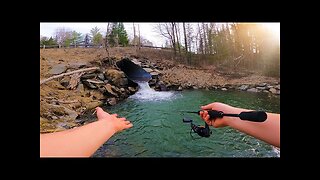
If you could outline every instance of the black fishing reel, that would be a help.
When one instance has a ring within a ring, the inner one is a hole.
[[[211,137],[209,136],[213,133],[212,132],[210,129],[208,124],[206,123],[205,122],[205,126],[196,125],[194,124],[192,119],[188,118],[184,117],[186,118],[183,118],[183,122],[186,123],[190,123],[191,127],[190,134],[192,137],[191,133],[192,131],[202,137]]]

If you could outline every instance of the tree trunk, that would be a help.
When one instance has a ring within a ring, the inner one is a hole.
[[[207,48],[208,50],[207,41],[206,33],[205,29],[206,31],[205,25],[206,24],[202,23],[203,35],[204,50],[204,54],[207,54]]]
[[[172,43],[174,50],[174,55],[176,58],[176,45],[175,38],[176,40],[175,35],[175,31],[174,33],[175,30],[174,29],[175,23],[171,23],[172,25],[171,30],[172,28]]]
[[[136,49],[136,35],[135,26],[133,22],[133,34],[134,32],[133,43],[133,44]]]
[[[108,59],[110,55],[108,49],[108,39],[109,31],[109,27],[110,23],[108,23],[107,26],[107,30],[105,40],[105,45],[106,51],[108,55]]]
[[[180,31],[178,31],[177,24],[175,24],[175,30],[177,41],[176,40],[177,44],[180,57],[181,59],[181,53],[180,44],[179,37]]]
[[[141,41],[140,30],[139,23],[138,26],[138,30],[139,36],[138,45],[139,51],[141,48]]]
[[[183,23],[184,38],[185,44],[185,51],[187,59],[187,64],[189,64],[190,66],[191,62],[190,64],[190,59],[188,55],[188,50],[187,37],[186,32],[185,23]]]

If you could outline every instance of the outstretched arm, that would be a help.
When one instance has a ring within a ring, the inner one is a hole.
[[[60,132],[53,133],[47,134],[40,134],[40,156],[43,157],[89,157],[104,143],[113,135],[117,132],[124,130],[133,126],[126,118],[117,118],[117,114],[113,114],[111,115],[103,111],[100,107],[96,107],[97,113],[98,121],[73,129]]]
[[[207,111],[202,111],[200,114],[201,118],[209,125],[216,127],[220,127],[229,126],[240,131],[277,147],[280,147],[280,114],[271,113],[267,113],[267,117],[266,121],[262,122],[254,122],[242,120],[236,117],[228,117],[224,116],[223,118],[218,118],[214,120],[209,120],[209,116]],[[238,114],[244,111],[251,111],[251,110],[233,107],[222,103],[215,102],[201,107],[204,110],[213,110],[222,111],[225,113]]]

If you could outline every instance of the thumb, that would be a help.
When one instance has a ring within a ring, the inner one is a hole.
[[[100,120],[108,117],[109,115],[110,117],[110,114],[104,111],[103,110],[102,108],[98,107],[97,106],[96,111],[98,120]]]

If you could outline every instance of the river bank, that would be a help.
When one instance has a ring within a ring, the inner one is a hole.
[[[82,120],[81,116],[87,113],[92,113],[95,107],[103,105],[112,106],[122,101],[131,95],[138,91],[138,85],[127,79],[124,73],[120,69],[116,67],[115,63],[123,58],[127,58],[139,65],[152,75],[152,79],[149,82],[150,87],[158,91],[181,91],[185,89],[199,89],[227,91],[232,90],[246,91],[254,93],[257,92],[269,93],[272,95],[280,95],[280,78],[275,78],[267,77],[255,74],[244,75],[238,74],[238,76],[224,73],[220,71],[216,71],[215,67],[197,68],[188,66],[174,62],[161,53],[157,56],[153,53],[137,53],[134,49],[116,48],[110,50],[109,58],[104,49],[90,49],[79,48],[75,49],[52,49],[40,50],[40,80],[65,73],[92,67],[98,67],[98,69],[74,74],[57,78],[49,81],[40,85],[40,132],[44,133],[64,130],[80,126],[89,122]]]

